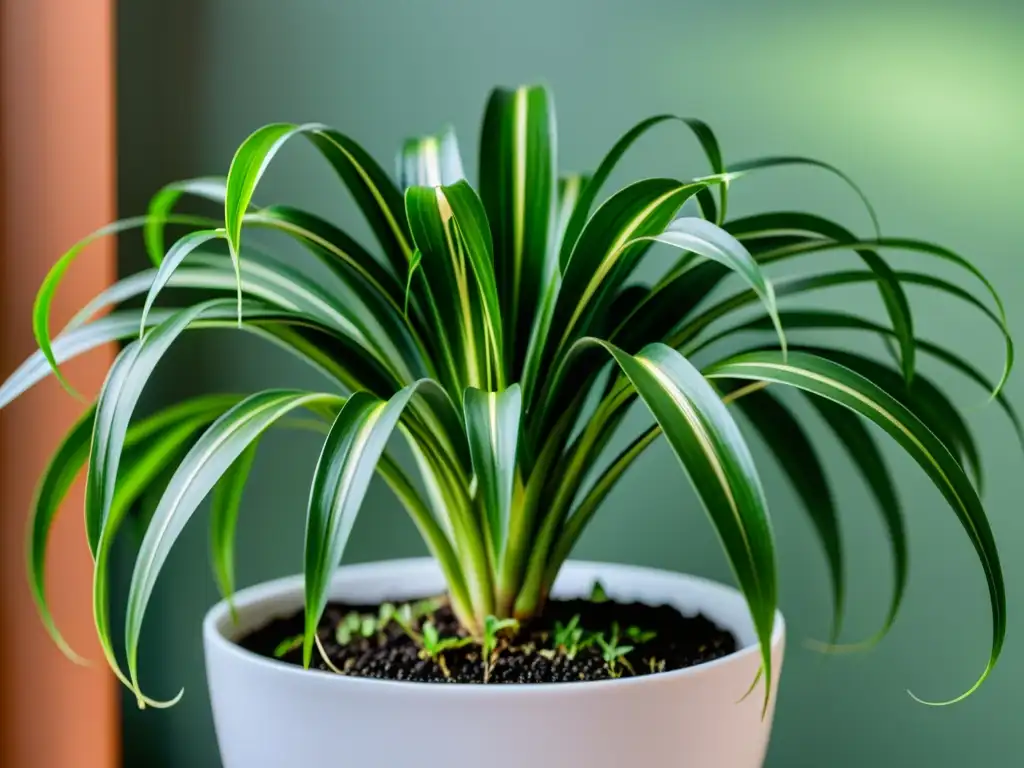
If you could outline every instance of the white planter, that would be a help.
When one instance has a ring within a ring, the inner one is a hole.
[[[224,768],[286,768],[290,766],[347,765],[369,768],[387,767],[448,768],[463,764],[502,768],[608,768],[635,765],[696,768],[756,768],[762,765],[769,737],[775,693],[766,717],[761,718],[762,688],[743,699],[759,668],[759,655],[746,603],[736,590],[703,579],[646,568],[572,561],[564,567],[554,589],[554,596],[586,596],[596,578],[601,580],[611,598],[670,604],[689,614],[699,611],[735,634],[742,648],[732,655],[694,667],[656,675],[605,681],[535,685],[454,685],[380,681],[306,670],[244,651],[232,641],[271,619],[296,610],[302,603],[302,577],[289,577],[240,591],[235,598],[241,621],[235,627],[223,602],[209,612],[204,623],[206,665],[216,729]],[[435,564],[427,558],[341,567],[332,582],[332,597],[364,603],[408,599],[442,591],[445,585]],[[777,614],[772,641],[775,691],[783,657],[784,622]]]

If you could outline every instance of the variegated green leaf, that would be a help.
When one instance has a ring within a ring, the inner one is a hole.
[[[458,355],[451,362],[452,385],[465,384],[482,387],[492,384],[501,385],[505,379],[502,351],[501,313],[495,280],[491,241],[484,212],[479,199],[468,184],[460,182],[450,187],[410,187],[406,193],[406,209],[417,249],[421,254],[419,269],[421,294],[435,320],[439,342],[448,347],[446,353]]]
[[[215,578],[221,595],[227,600],[232,619],[238,621],[233,600],[235,586],[235,532],[244,489],[253,465],[259,440],[254,440],[228,468],[214,487],[211,505],[210,539],[211,561]]]
[[[797,494],[812,524],[825,553],[832,584],[833,616],[830,641],[835,644],[841,632],[845,599],[844,559],[837,512],[830,485],[820,460],[805,430],[786,405],[767,390],[743,392],[743,389],[734,391],[736,405],[755,428],[772,452]]]
[[[513,489],[516,473],[516,456],[522,412],[522,397],[517,384],[501,392],[486,392],[471,388],[466,390],[463,399],[467,435],[477,487],[477,492],[481,500],[491,553],[495,569],[500,574],[505,575],[504,558],[508,545]]]
[[[985,511],[972,484],[948,448],[909,410],[866,378],[836,363],[809,354],[793,352],[786,361],[776,351],[761,351],[738,356],[714,365],[704,373],[711,378],[731,378],[772,382],[792,386],[826,398],[856,412],[874,422],[886,432],[922,467],[955,512],[975,548],[984,571],[989,591],[992,613],[993,635],[989,660],[979,679],[964,693],[946,703],[962,700],[981,685],[994,667],[1002,650],[1006,629],[1006,599],[1004,581],[994,537]]]
[[[304,135],[313,143],[342,179],[379,240],[395,275],[403,273],[412,251],[408,232],[402,210],[401,194],[382,168],[355,142],[348,137],[321,124],[299,124],[279,123],[265,126],[251,134],[236,151],[228,175],[225,202],[225,226],[233,259],[237,260],[240,251],[243,218],[263,173],[282,146],[295,136]]]
[[[60,370],[52,350],[52,341],[50,323],[50,314],[54,296],[66,272],[81,253],[93,243],[108,236],[139,228],[155,220],[151,217],[144,216],[119,221],[100,228],[81,240],[69,249],[55,264],[47,274],[36,296],[32,314],[33,330],[37,344],[63,387],[73,394],[77,394]],[[213,220],[191,216],[168,216],[158,220],[162,223],[179,223],[203,227],[217,224]]]
[[[635,142],[655,126],[668,122],[677,122],[687,127],[697,139],[711,167],[712,174],[722,174],[724,170],[721,151],[716,138],[708,125],[701,120],[666,114],[647,118],[633,127],[622,136],[604,158],[592,176],[580,192],[578,201],[574,206],[570,217],[566,222],[559,253],[560,268],[564,272],[576,242],[583,230],[591,209],[596,201],[601,188],[624,155]],[[697,193],[705,218],[714,221],[721,221],[709,189],[701,189]],[[722,215],[724,217],[726,186],[722,185],[719,190],[723,196]]]
[[[400,189],[404,190],[412,186],[424,186],[431,187],[452,185],[465,178],[462,162],[455,133],[449,126],[439,134],[412,138],[405,141],[397,157],[397,166]]]
[[[330,578],[340,560],[371,478],[388,440],[417,390],[439,387],[435,382],[424,380],[404,388],[387,402],[363,392],[352,395],[339,412],[325,442],[314,476],[307,515],[304,562],[306,619],[303,652],[304,664],[308,667],[311,661],[316,630],[327,601]],[[471,597],[478,598],[470,584]]]
[[[869,647],[879,641],[891,629],[900,608],[907,580],[909,556],[903,517],[893,481],[880,449],[875,440],[859,416],[842,406],[807,392],[807,398],[835,435],[864,479],[878,507],[889,538],[893,560],[894,582],[893,593],[883,626],[874,636],[855,647]]]
[[[485,112],[480,141],[480,194],[494,238],[494,261],[504,326],[505,355],[509,362],[509,378],[516,381],[524,365],[528,345],[553,267],[554,257],[551,246],[554,235],[557,190],[555,125],[554,105],[546,89],[536,86],[524,86],[514,90],[496,89],[492,93]]]
[[[181,462],[169,483],[148,527],[137,557],[130,584],[125,627],[126,656],[131,688],[142,699],[138,680],[137,655],[138,642],[147,605],[157,578],[170,549],[195,510],[240,455],[272,425],[297,409],[322,404],[341,404],[344,400],[336,395],[285,390],[270,390],[249,397],[220,417],[200,438]]]

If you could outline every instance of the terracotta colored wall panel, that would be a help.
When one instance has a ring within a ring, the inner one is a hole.
[[[0,136],[0,378],[5,377],[34,349],[30,320],[34,291],[57,256],[77,238],[115,217],[115,188],[112,0],[0,0],[0,81],[2,85]],[[101,661],[88,668],[73,666],[53,647],[36,618],[25,578],[23,548],[26,516],[36,480],[58,440],[84,407],[48,381],[0,413],[0,706],[0,765],[22,768],[111,768],[117,764],[119,743],[116,688]],[[91,564],[82,529],[80,483],[54,529],[48,577],[55,615],[73,646],[90,659],[103,659],[93,638],[91,614]],[[113,279],[115,267],[113,243],[97,245],[72,273],[57,301],[55,326]],[[114,350],[106,348],[66,367],[80,391],[96,393]]]

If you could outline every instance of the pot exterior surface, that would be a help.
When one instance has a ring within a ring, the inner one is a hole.
[[[699,611],[735,634],[741,649],[730,656],[683,670],[642,677],[603,681],[538,685],[448,685],[370,680],[308,670],[251,654],[232,642],[273,618],[286,615],[302,606],[302,577],[290,577],[242,590],[234,598],[240,621],[233,625],[224,602],[209,611],[203,627],[207,674],[223,768],[288,768],[292,766],[349,765],[361,768],[454,768],[468,764],[499,768],[609,768],[636,765],[696,768],[757,768],[764,764],[784,647],[784,623],[777,613],[772,642],[774,688],[768,710],[762,718],[763,684],[745,698],[761,664],[747,605],[737,590],[705,580],[659,570],[618,565],[570,562],[563,569],[552,594],[565,597],[587,595],[598,578],[611,598],[673,605],[688,615]],[[410,599],[441,592],[445,585],[436,564],[426,558],[340,567],[332,583],[332,597],[366,603]]]

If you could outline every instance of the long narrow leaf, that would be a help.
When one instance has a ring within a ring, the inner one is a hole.
[[[855,192],[863,204],[870,218],[875,235],[880,237],[881,229],[877,215],[867,196],[859,186],[845,173],[831,164],[811,158],[799,156],[772,156],[752,159],[729,164],[726,170],[734,178],[738,178],[756,170],[784,167],[795,167],[804,166],[822,169],[836,176]]]
[[[222,177],[203,177],[173,182],[160,189],[150,200],[147,211],[148,220],[143,227],[143,235],[147,253],[154,266],[159,266],[165,255],[165,246],[164,233],[168,218],[181,197],[190,195],[223,205],[226,194],[226,179]]]
[[[323,125],[314,123],[301,125],[280,123],[266,126],[252,133],[237,150],[229,170],[225,203],[225,225],[233,259],[237,260],[241,245],[242,221],[257,186],[270,162],[288,140],[299,135],[307,136],[344,181],[383,247],[393,270],[402,275],[412,251],[402,211],[401,195],[382,168],[353,140]]]
[[[204,230],[191,233],[183,237],[174,244],[161,262],[147,294],[141,314],[139,336],[143,335],[147,326],[147,318],[160,292],[169,282],[176,269],[182,264],[186,257],[198,248],[210,242],[224,237],[224,230]],[[241,279],[238,283],[239,299],[240,303],[242,294]]]
[[[125,642],[131,689],[141,696],[137,672],[137,648],[145,611],[157,578],[171,548],[195,510],[240,455],[272,425],[297,409],[322,404],[341,404],[344,400],[336,395],[284,390],[270,390],[249,397],[220,417],[201,437],[178,466],[153,516],[138,553],[130,584],[125,627]]]
[[[1014,358],[1014,348],[1007,321],[1003,303],[994,287],[981,271],[959,254],[940,246],[923,241],[904,238],[881,238],[873,240],[858,240],[853,242],[841,243],[813,241],[789,247],[765,254],[761,257],[762,264],[789,257],[851,248],[859,250],[866,249],[892,248],[901,251],[932,256],[955,264],[975,277],[986,289],[995,304],[998,325],[1003,336],[1005,351],[1004,369],[994,394],[998,394],[1006,382],[1012,369]]]
[[[807,393],[807,398],[839,440],[864,479],[880,511],[887,533],[893,557],[894,583],[890,606],[882,627],[875,635],[856,647],[869,647],[883,638],[892,627],[900,608],[907,580],[909,556],[904,521],[893,480],[877,443],[862,421],[854,412],[823,398]]]
[[[514,90],[498,89],[493,91],[486,108],[480,142],[480,194],[494,237],[494,261],[498,287],[501,292],[501,307],[511,379],[516,380],[523,367],[530,337],[553,267],[554,257],[550,250],[554,232],[554,218],[557,193],[555,123],[554,106],[546,88],[524,85]]]
[[[777,582],[773,538],[768,515],[768,506],[753,460],[737,426],[719,397],[696,369],[685,358],[664,345],[652,344],[634,357],[607,343],[601,343],[614,358],[660,426],[695,488],[718,533],[750,609],[761,650],[765,684],[765,706],[769,700],[771,683],[771,638],[777,599]]]
[[[767,390],[747,393],[734,402],[760,434],[765,443],[771,450],[796,492],[815,530],[826,556],[832,583],[833,614],[831,634],[831,642],[836,643],[841,631],[845,599],[844,561],[838,516],[830,485],[821,462],[801,424],[787,407]]]
[[[630,147],[642,136],[655,126],[668,122],[677,122],[687,127],[697,139],[710,165],[713,174],[720,174],[724,172],[721,150],[714,134],[707,124],[697,119],[665,114],[651,117],[635,125],[620,138],[604,158],[582,191],[569,219],[566,223],[559,256],[560,268],[564,272],[576,242],[583,230],[591,209],[604,183]],[[709,190],[703,189],[697,193],[705,217],[712,221],[721,221]],[[724,217],[726,186],[722,185],[720,191],[723,196],[722,213]]]
[[[972,484],[949,450],[912,412],[867,379],[840,365],[812,355],[795,352],[786,361],[775,351],[761,351],[738,356],[714,365],[705,372],[710,378],[735,378],[779,383],[795,387],[829,399],[854,411],[874,422],[895,439],[923,469],[952,507],[974,546],[984,571],[991,602],[993,634],[989,660],[980,677],[966,692],[944,704],[961,700],[975,691],[982,684],[996,664],[1002,649],[1006,630],[1006,601],[1004,581],[994,537],[982,504]]]
[[[235,587],[235,561],[234,552],[235,532],[244,489],[253,465],[259,441],[253,441],[230,466],[214,487],[211,506],[210,541],[211,560],[214,573],[221,595],[227,600],[232,619],[238,621],[233,599]]]
[[[73,394],[78,395],[60,370],[52,349],[50,314],[54,296],[66,272],[81,253],[94,242],[108,236],[142,227],[155,220],[153,217],[143,216],[122,220],[102,227],[81,240],[64,253],[47,274],[36,296],[33,308],[33,330],[38,346],[63,387]],[[178,223],[200,226],[217,225],[213,220],[201,217],[169,215],[158,220],[164,223]]]
[[[410,187],[406,193],[406,209],[416,246],[421,255],[420,272],[425,282],[425,299],[437,314],[439,336],[455,349],[461,351],[462,365],[453,384],[466,383],[473,386],[503,385],[505,373],[502,355],[502,319],[495,279],[491,239],[482,205],[472,188],[463,181],[449,187]]]
[[[522,410],[522,400],[519,385],[514,385],[501,392],[486,392],[467,388],[463,398],[467,434],[478,491],[481,496],[494,564],[498,572],[504,572],[504,555],[507,550],[513,489],[516,472],[516,456]]]
[[[307,516],[304,556],[305,588],[305,609],[304,664],[308,667],[311,661],[315,633],[326,604],[331,575],[339,563],[353,525],[378,461],[403,412],[418,389],[439,386],[430,380],[424,380],[406,387],[386,402],[365,392],[353,394],[341,409],[328,435],[314,474]]]

